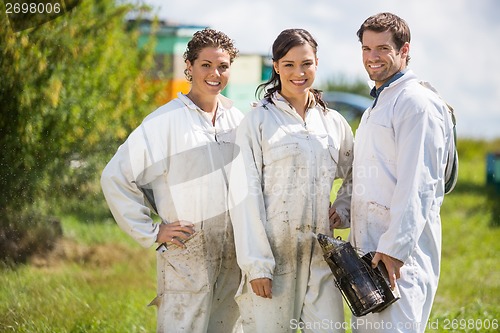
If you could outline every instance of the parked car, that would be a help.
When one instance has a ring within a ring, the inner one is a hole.
[[[328,108],[336,110],[344,116],[348,122],[350,122],[360,118],[363,113],[366,109],[372,105],[373,99],[360,95],[351,93],[343,92],[337,92],[329,91],[322,93],[323,99],[327,104]]]

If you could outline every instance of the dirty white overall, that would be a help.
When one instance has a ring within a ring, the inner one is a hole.
[[[284,101],[278,98],[274,100],[276,105],[264,102],[248,113],[238,129],[236,143],[244,162],[242,168],[232,167],[230,184],[230,196],[236,203],[230,212],[235,233],[236,252],[243,276],[236,298],[239,306],[245,332],[289,332],[301,328],[302,332],[341,332],[344,316],[341,296],[335,286],[332,274],[322,256],[322,252],[315,237],[317,233],[331,233],[329,226],[330,193],[334,179],[338,177],[346,179],[335,205],[344,222],[348,221],[349,209],[349,192],[352,157],[352,133],[346,121],[335,111],[325,112],[313,103],[307,113],[305,121]],[[272,299],[266,299],[255,295],[251,288],[250,281],[257,278],[272,278]]]
[[[447,115],[448,109],[442,100],[430,90],[421,86],[414,73],[410,69],[400,78],[392,83],[381,92],[375,107],[366,111],[357,130],[353,174],[352,216],[350,240],[363,253],[376,251],[387,254],[404,262],[401,272],[401,278],[397,280],[401,298],[382,312],[369,315],[354,321],[353,332],[424,332],[438,285],[441,250],[441,224],[439,212],[444,196],[444,176],[449,144],[453,134],[451,121]]]
[[[168,243],[157,250],[157,297],[150,303],[159,307],[157,332],[231,332],[239,316],[234,297],[240,278],[240,271],[236,262],[232,226],[229,219],[227,200],[229,169],[233,155],[235,129],[243,116],[225,97],[219,95],[219,103],[214,127],[206,113],[198,109],[186,96],[179,94],[177,98],[150,114],[119,149],[104,171],[102,178],[103,191],[113,214],[120,227],[145,247],[153,246],[158,232],[158,225],[151,220],[149,207],[155,208],[163,223],[179,221],[194,224],[195,234],[185,242],[186,249]]]

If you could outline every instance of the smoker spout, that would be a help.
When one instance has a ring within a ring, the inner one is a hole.
[[[339,239],[319,233],[317,236],[318,241],[322,249],[324,254],[328,253],[334,249],[338,248],[340,246],[344,245],[346,242],[340,239]]]

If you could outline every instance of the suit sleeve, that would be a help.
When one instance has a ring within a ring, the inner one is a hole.
[[[131,135],[127,141],[120,147],[104,169],[101,176],[101,185],[104,196],[111,211],[119,227],[138,242],[142,247],[149,247],[155,243],[158,231],[158,225],[153,222],[150,214],[151,212],[145,201],[144,196],[140,189],[138,188],[134,174],[138,174],[138,170],[143,170],[147,162],[147,152],[143,143],[145,139],[140,135],[140,131],[136,130]]]
[[[230,185],[230,215],[233,226],[235,243],[238,264],[250,281],[259,278],[268,278],[272,279],[275,266],[275,260],[265,230],[266,216],[262,186],[262,170],[263,166],[260,124],[250,115],[245,117],[237,129],[234,165],[231,170]]]
[[[342,221],[340,228],[348,228],[350,225],[350,220],[352,188],[352,172],[354,141],[353,134],[350,126],[344,118],[340,116],[340,131],[339,129],[340,145],[339,160],[337,165],[336,178],[341,178],[343,181],[341,186],[337,193],[336,199],[332,205],[336,210]]]
[[[438,187],[442,180],[442,169],[441,165],[443,158],[445,142],[443,119],[438,116],[439,112],[435,110],[437,106],[429,101],[421,101],[416,103],[408,99],[399,106],[399,113],[409,115],[394,122],[397,160],[397,179],[393,196],[391,201],[390,224],[388,229],[381,237],[378,244],[377,251],[391,256],[405,262],[413,251],[429,219]]]

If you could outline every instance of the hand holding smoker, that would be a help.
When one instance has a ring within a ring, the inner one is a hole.
[[[353,314],[358,317],[363,316],[371,312],[380,312],[400,298],[397,288],[393,291],[390,287],[387,271],[383,263],[381,261],[376,268],[372,268],[371,261],[375,252],[370,252],[361,257],[357,253],[350,243],[337,238],[330,237],[323,234],[318,234],[317,238],[322,248],[326,262],[327,262],[335,278],[335,283],[341,292]]]

